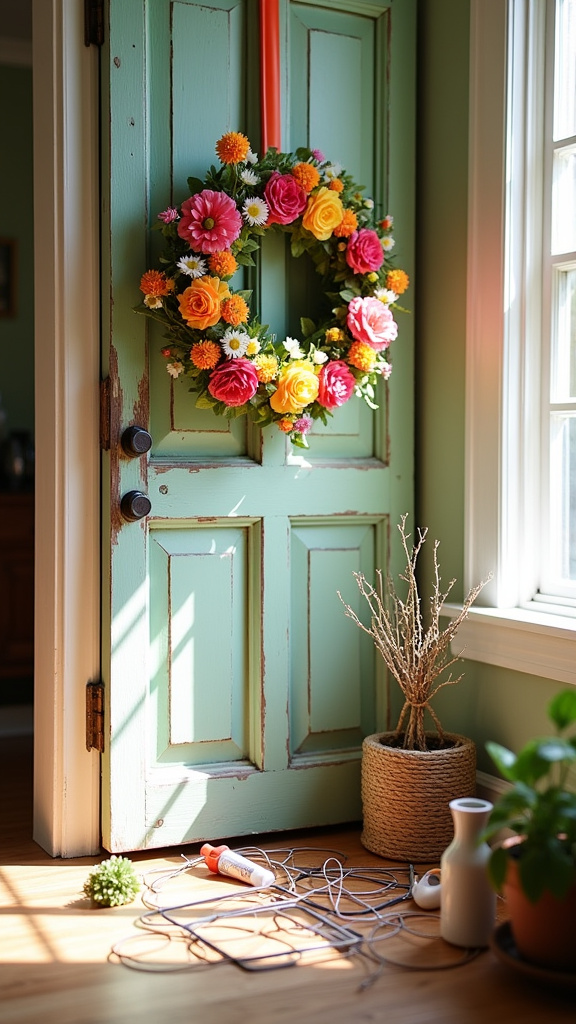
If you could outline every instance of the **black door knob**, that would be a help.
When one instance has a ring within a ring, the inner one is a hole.
[[[152,445],[152,439],[150,434],[144,428],[134,425],[125,429],[121,438],[121,446],[126,455],[132,458],[138,457],[148,452]]]
[[[122,497],[120,506],[122,515],[125,520],[129,522],[134,522],[147,516],[151,510],[151,502],[148,496],[141,491],[133,490],[128,492]]]

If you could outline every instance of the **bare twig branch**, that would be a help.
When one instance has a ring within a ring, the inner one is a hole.
[[[449,655],[451,643],[474,601],[491,576],[472,588],[468,594],[458,615],[449,621],[445,629],[440,629],[441,610],[455,583],[453,579],[442,592],[438,556],[438,540],[433,543],[433,589],[430,601],[430,623],[425,626],[416,576],[417,560],[427,536],[427,528],[418,528],[412,550],[409,546],[410,535],[406,531],[407,514],[403,514],[398,528],[406,560],[406,569],[398,576],[406,585],[406,595],[403,600],[396,591],[392,579],[388,578],[385,589],[381,570],[376,570],[376,587],[372,586],[362,573],[354,573],[359,590],[370,610],[370,627],[366,626],[337,591],[347,616],[372,639],[388,670],[398,683],[405,699],[395,731],[398,736],[404,733],[404,748],[426,750],[424,715],[426,709],[431,716],[441,741],[444,734],[437,716],[429,704],[441,688],[457,684],[462,678],[462,674],[455,678],[450,675],[442,681],[436,681],[461,659]]]

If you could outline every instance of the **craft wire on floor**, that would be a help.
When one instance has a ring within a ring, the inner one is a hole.
[[[231,963],[246,970],[258,971],[317,961],[328,956],[359,957],[362,962],[376,966],[359,986],[365,988],[379,978],[387,962],[412,969],[439,970],[468,962],[478,951],[465,949],[456,961],[428,964],[411,962],[383,954],[377,946],[402,932],[429,940],[440,937],[414,928],[412,918],[439,919],[428,912],[389,909],[411,898],[415,877],[413,865],[346,867],[346,857],[341,851],[314,847],[285,847],[268,852],[252,846],[234,851],[271,869],[277,882],[269,888],[253,887],[196,897],[188,901],[166,905],[166,888],[185,873],[205,865],[204,857],[189,858],[182,853],[183,864],[172,870],[159,869],[144,874],[142,902],[149,910],[135,922],[141,932],[123,938],[112,947],[110,958],[134,969],[153,971],[179,971]],[[267,941],[269,948],[245,954],[227,948],[243,939],[246,944]],[[176,943],[184,962],[154,960]],[[353,922],[374,923],[368,935],[357,932],[347,926]],[[143,931],[148,937],[149,946],[139,953],[137,947],[145,945]]]

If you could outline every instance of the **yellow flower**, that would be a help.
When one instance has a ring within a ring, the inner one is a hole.
[[[333,327],[327,329],[325,334],[326,342],[329,343],[336,343],[342,341],[344,338],[344,332],[339,328]]]
[[[293,360],[283,369],[279,378],[277,390],[270,396],[270,406],[276,412],[282,414],[299,413],[308,405],[315,401],[318,395],[319,387],[319,381],[310,363],[305,360]]]
[[[341,222],[345,212],[338,194],[323,186],[315,193],[310,196],[302,219],[302,226],[321,242],[329,239],[335,229]]]
[[[258,354],[254,360],[254,363],[259,381],[263,383],[268,383],[275,379],[278,372],[278,360],[276,356],[264,354]]]
[[[235,164],[244,161],[250,149],[250,144],[248,139],[243,134],[236,132],[229,132],[224,134],[216,144],[216,152],[222,163],[229,164]]]
[[[253,356],[257,354],[260,350],[260,342],[255,338],[250,340],[246,350],[246,356]]]

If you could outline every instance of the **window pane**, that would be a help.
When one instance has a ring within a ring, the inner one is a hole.
[[[557,402],[569,401],[576,398],[576,268],[566,270],[557,270],[555,281],[556,285],[555,304],[555,350],[552,368],[552,387],[551,400]]]
[[[576,146],[569,146],[556,151],[554,155],[552,207],[552,254],[568,253],[576,250]]]
[[[551,421],[550,542],[552,560],[551,571],[558,581],[576,581],[576,414],[554,414]]]
[[[576,135],[576,0],[557,0],[556,7],[555,56],[554,113],[554,140],[564,139]]]

